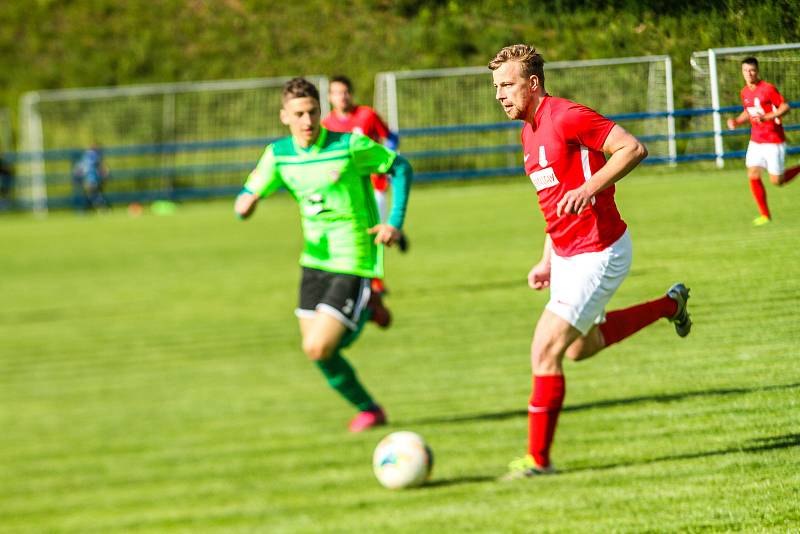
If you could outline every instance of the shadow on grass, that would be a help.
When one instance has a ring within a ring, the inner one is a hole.
[[[472,476],[466,476],[443,479],[437,479],[431,480],[422,485],[418,489],[453,486],[466,484],[490,482],[496,480],[497,476],[481,475],[474,475]]]
[[[455,284],[450,284],[438,286],[428,286],[417,289],[427,294],[436,293],[449,293],[453,292],[472,293],[502,289],[515,288],[515,287],[527,289],[527,279],[523,276],[513,279]]]
[[[696,459],[740,453],[757,453],[767,451],[800,447],[800,434],[795,433],[752,439],[745,442],[741,445],[723,449],[667,455],[654,458],[636,461],[615,463],[596,466],[589,466],[562,470],[561,473],[571,473],[600,470],[604,470],[665,462]]]
[[[800,447],[800,434],[796,433],[760,438],[755,438],[747,441],[742,445],[716,450],[686,453],[662,456],[638,461],[611,463],[611,464],[562,469],[559,473],[564,474],[608,470],[623,467],[630,467],[674,461],[687,460],[741,453],[757,453],[767,451]],[[445,487],[476,483],[494,482],[498,480],[497,476],[481,475],[475,475],[443,479],[436,479],[427,482],[413,490],[424,490],[430,488]]]
[[[670,394],[647,395],[616,399],[609,399],[580,404],[563,406],[562,412],[575,412],[652,402],[665,403],[681,401],[696,398],[719,396],[741,395],[758,392],[788,390],[800,388],[800,383],[785,384],[745,388],[730,388],[712,389]],[[527,409],[485,413],[426,418],[414,420],[397,422],[404,425],[443,424],[501,420],[520,417],[527,417]]]

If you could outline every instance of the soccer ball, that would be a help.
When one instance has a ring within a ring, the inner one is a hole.
[[[377,446],[373,455],[373,470],[379,482],[384,486],[391,489],[397,489],[421,485],[429,477],[433,464],[433,457],[432,452],[420,435],[409,431],[401,431],[390,434],[382,439]]]

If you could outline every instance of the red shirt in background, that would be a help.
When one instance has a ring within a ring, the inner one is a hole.
[[[785,100],[775,87],[764,80],[760,80],[752,90],[746,86],[742,89],[740,94],[744,108],[751,120],[751,141],[758,143],[785,143],[785,138],[784,130],[780,118],[762,122],[754,119],[776,110]]]

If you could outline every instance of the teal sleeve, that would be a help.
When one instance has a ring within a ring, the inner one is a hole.
[[[407,159],[400,155],[397,155],[389,172],[392,177],[392,206],[388,220],[388,224],[396,228],[401,229],[404,221],[413,174],[412,168]]]
[[[359,173],[363,175],[375,173],[380,174],[387,173],[395,159],[396,153],[392,151],[380,144],[375,142],[368,137],[363,135],[352,135],[350,141],[350,150],[356,167]]]

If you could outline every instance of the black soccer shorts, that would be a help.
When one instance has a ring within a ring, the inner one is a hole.
[[[318,311],[331,315],[340,321],[351,330],[357,330],[360,316],[370,297],[371,279],[350,274],[334,273],[312,268],[303,267],[299,296],[299,305],[295,312],[298,317],[310,317]]]

